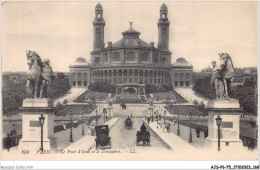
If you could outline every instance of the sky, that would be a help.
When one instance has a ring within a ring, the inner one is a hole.
[[[70,64],[78,57],[83,57],[90,63],[90,53],[93,48],[93,27],[92,22],[95,15],[95,6],[98,2],[5,2],[2,6],[2,71],[25,71],[29,68],[26,63],[26,50],[36,51],[42,59],[49,58],[54,71],[61,72],[68,72]],[[219,61],[218,53],[225,52],[231,56],[234,67],[257,67],[258,63],[258,19],[257,2],[165,2],[168,8],[168,16],[170,23],[170,36],[169,49],[172,53],[172,64],[178,57],[183,57],[193,65],[194,71],[199,71],[204,68],[210,66],[211,60]],[[107,47],[107,41],[116,42],[122,38],[122,32],[129,28],[129,22],[133,21],[133,28],[141,33],[140,38],[148,43],[154,41],[156,45],[158,41],[158,31],[157,22],[159,18],[159,11],[160,7],[163,2],[100,2],[104,10],[103,14],[105,22],[105,43]]]

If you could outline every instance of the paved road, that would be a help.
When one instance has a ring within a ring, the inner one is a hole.
[[[140,118],[132,118],[133,124],[133,129],[131,130],[125,130],[124,124],[125,118],[120,118],[120,120],[112,127],[110,131],[110,135],[112,143],[112,148],[110,149],[106,147],[98,149],[105,150],[103,149],[114,150],[112,149],[120,150],[124,150],[127,152],[130,150],[138,152],[145,151],[156,150],[165,151],[169,151],[170,147],[164,142],[160,139],[158,135],[153,132],[150,128],[148,128],[150,132],[151,136],[150,138],[151,142],[150,146],[136,146],[136,134],[137,132],[140,128],[143,122]],[[94,146],[91,150],[95,149],[95,147]]]

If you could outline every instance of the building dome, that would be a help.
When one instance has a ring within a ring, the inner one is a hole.
[[[185,58],[181,57],[175,60],[177,61],[174,63],[173,62],[173,66],[193,66],[188,62],[187,62]]]
[[[90,66],[90,65],[84,58],[80,57],[76,59],[71,65],[72,66]]]
[[[160,8],[160,10],[167,10],[168,9],[166,5],[163,3]]]
[[[141,33],[137,31],[132,28],[131,28],[127,30],[123,32],[122,31],[123,37],[123,38],[115,43],[111,45],[113,46],[111,47],[118,48],[122,48],[122,46],[127,47],[145,47],[149,48],[150,46],[150,45],[139,38],[139,36]]]
[[[97,10],[103,10],[103,9],[100,3],[98,3],[95,8]]]

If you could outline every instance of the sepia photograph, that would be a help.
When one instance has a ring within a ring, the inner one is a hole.
[[[1,5],[1,83],[2,87],[1,118],[1,161],[8,161],[134,161],[258,161],[258,40],[258,1],[252,1],[116,1],[90,1],[72,2],[46,1],[34,2],[3,1]],[[228,169],[259,169],[259,163],[252,165],[248,162],[248,167],[237,167],[226,164]],[[220,169],[212,162],[211,169]]]

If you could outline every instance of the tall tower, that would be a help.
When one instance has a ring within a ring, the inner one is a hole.
[[[104,32],[105,22],[103,18],[103,9],[100,3],[98,3],[95,8],[95,18],[93,22],[93,51],[98,51],[104,48]]]
[[[167,6],[163,3],[160,8],[160,17],[158,23],[157,22],[158,28],[158,46],[160,50],[167,51],[169,50],[169,28],[170,22],[168,20],[168,15],[167,17],[168,11]]]

